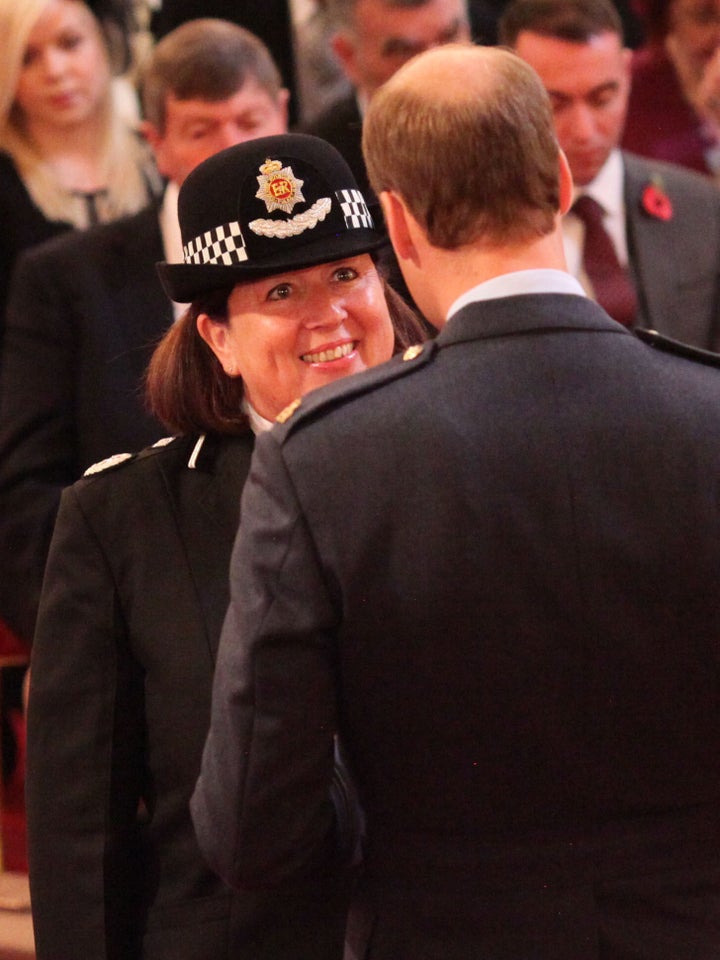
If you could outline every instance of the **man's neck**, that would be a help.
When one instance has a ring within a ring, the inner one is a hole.
[[[503,246],[484,246],[472,244],[451,251],[433,250],[432,264],[428,264],[428,276],[434,277],[430,294],[434,302],[426,307],[431,321],[435,326],[442,326],[452,304],[472,287],[499,276],[523,270],[552,269],[567,271],[561,232],[558,225],[553,232],[531,243]]]

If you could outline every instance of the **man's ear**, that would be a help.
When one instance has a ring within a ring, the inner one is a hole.
[[[380,200],[388,233],[394,249],[399,260],[410,260],[417,265],[419,261],[417,248],[414,237],[418,229],[417,225],[408,210],[402,198],[393,191],[383,191],[380,195]]]
[[[564,151],[560,148],[559,153],[559,196],[560,200],[559,211],[562,215],[566,214],[572,205],[573,197],[573,180],[571,171]]]
[[[357,59],[356,47],[351,36],[341,30],[332,36],[330,42],[332,49],[340,63],[345,74],[353,86],[357,86],[358,82]]]
[[[281,88],[278,93],[275,101],[283,118],[284,125],[287,127],[289,123],[289,107],[290,91],[285,88]]]
[[[150,146],[154,148],[160,139],[160,134],[154,124],[147,120],[141,120],[137,126],[138,131],[142,137]]]

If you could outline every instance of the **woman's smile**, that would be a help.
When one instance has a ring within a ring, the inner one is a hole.
[[[340,343],[325,345],[315,351],[306,353],[301,356],[301,360],[306,363],[313,364],[319,364],[332,363],[351,357],[357,351],[358,341],[352,340],[347,340]]]

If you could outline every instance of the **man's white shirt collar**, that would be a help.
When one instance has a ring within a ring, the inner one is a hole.
[[[473,287],[454,301],[448,312],[448,320],[463,307],[478,301],[528,294],[568,294],[586,296],[579,282],[568,273],[562,270],[552,269],[531,269],[502,274]]]

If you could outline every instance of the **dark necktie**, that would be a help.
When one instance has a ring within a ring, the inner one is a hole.
[[[595,298],[611,317],[624,325],[629,326],[633,323],[637,310],[637,298],[626,269],[620,264],[612,241],[604,227],[602,220],[603,213],[601,205],[587,194],[578,198],[573,205],[572,210],[584,223],[585,233],[583,252],[583,266],[592,285]]]

